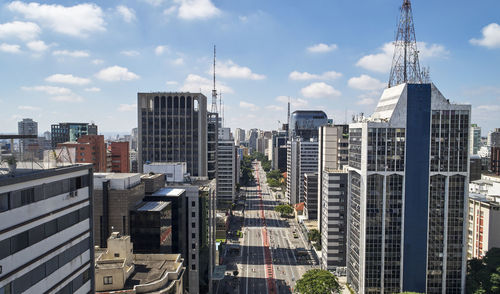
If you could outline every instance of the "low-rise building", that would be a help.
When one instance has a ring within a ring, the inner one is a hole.
[[[468,233],[468,240],[467,255],[468,259],[475,258],[483,258],[488,250],[494,247],[500,247],[500,231],[497,226],[500,224],[500,196],[487,196],[480,194],[469,193]]]

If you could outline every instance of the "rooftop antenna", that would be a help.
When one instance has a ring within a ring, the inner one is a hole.
[[[288,97],[288,106],[287,119],[287,123],[290,128],[289,123],[290,125],[290,109],[291,99],[292,98]]]
[[[411,5],[410,0],[403,0],[403,3],[400,9],[400,14],[398,23],[398,27],[394,44],[395,47],[388,85],[389,88],[403,83],[423,83],[424,81],[423,74],[420,68],[416,38]]]
[[[216,47],[214,44],[213,68],[213,82],[212,99],[212,103],[211,112],[213,113],[217,113],[217,101],[216,82],[215,70],[216,62]]]

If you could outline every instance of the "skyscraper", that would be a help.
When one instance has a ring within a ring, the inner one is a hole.
[[[186,162],[188,172],[193,176],[207,176],[207,99],[202,93],[166,93],[155,92],[151,93],[138,93],[138,168],[141,173],[145,162]]]
[[[222,128],[225,130],[220,133],[225,135],[218,137],[217,160],[217,207],[223,209],[229,208],[233,202],[235,197],[236,185],[235,181],[236,153],[234,141],[230,136],[229,128]]]
[[[18,123],[18,134],[21,135],[38,135],[38,123],[30,118],[26,118],[19,122]],[[28,151],[32,151],[36,153],[38,150],[38,141],[35,137],[35,139],[21,139],[20,142],[20,150],[23,155]]]
[[[326,125],[328,121],[327,115],[323,111],[315,110],[298,110],[293,112],[290,119],[289,132],[289,140],[292,140],[294,138],[302,138],[303,140],[307,140],[318,137],[318,128],[323,125]]]
[[[481,146],[481,127],[480,127],[476,124],[471,124],[469,138],[470,142],[469,145],[469,153],[472,155],[477,154]]]
[[[61,123],[57,124],[53,124],[51,127],[51,135],[52,147],[55,148],[59,143],[72,142],[76,142],[78,138],[84,135],[97,135],[97,126],[93,124],[91,126],[87,123]]]

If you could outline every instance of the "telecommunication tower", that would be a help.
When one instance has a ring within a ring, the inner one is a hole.
[[[216,61],[216,47],[214,44],[213,68],[213,84],[212,97],[212,101],[211,112],[213,113],[217,113],[217,100],[216,81],[215,71]]]

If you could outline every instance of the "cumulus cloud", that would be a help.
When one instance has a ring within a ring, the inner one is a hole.
[[[288,103],[290,99],[290,101],[291,105],[295,108],[299,108],[307,106],[308,104],[307,100],[306,100],[299,98],[291,98],[287,96],[278,96],[276,99],[276,101],[283,103]]]
[[[133,50],[122,50],[124,51],[119,52],[123,55],[131,57],[139,56],[141,54],[137,51]]]
[[[189,74],[186,78],[180,90],[180,91],[197,92],[202,91],[200,92],[210,93],[213,88],[213,80],[205,78],[198,75],[193,74]],[[233,89],[219,82],[217,85],[217,89],[222,92],[230,94],[230,93],[234,93]]]
[[[134,12],[134,10],[123,5],[120,5],[116,7],[117,12],[118,12],[125,22],[130,23],[136,20],[135,10]]]
[[[40,27],[36,24],[32,22],[13,21],[8,23],[0,24],[0,38],[15,38],[20,39],[24,41],[36,39],[40,35],[41,31]]]
[[[96,77],[101,80],[110,82],[111,81],[128,81],[135,80],[140,78],[136,73],[130,72],[127,68],[118,66],[113,66],[103,69],[96,74]]]
[[[121,112],[135,111],[137,108],[137,104],[120,104],[117,110]]]
[[[0,44],[0,52],[13,53],[21,53],[20,46],[16,44],[11,44],[4,43]]]
[[[83,89],[87,92],[100,92],[101,90],[100,88],[96,87],[92,87],[88,88]]]
[[[331,71],[325,72],[321,74],[313,74],[306,72],[302,72],[294,71],[289,74],[289,79],[294,80],[333,80],[338,78],[342,76],[342,74],[334,71]]]
[[[27,47],[31,50],[37,52],[43,52],[45,51],[50,47],[44,43],[44,41],[39,40],[37,41],[31,41],[26,44]]]
[[[386,73],[390,71],[391,66],[394,53],[394,42],[390,42],[385,44],[378,50],[381,52],[374,54],[370,54],[362,57],[356,64],[358,66],[371,71],[382,73]],[[417,42],[417,47],[419,51],[419,57],[422,59],[437,57],[446,57],[450,53],[443,45],[435,44],[428,45],[427,43],[423,42]]]
[[[155,48],[155,54],[159,56],[169,51],[168,46],[162,45],[160,45]]]
[[[55,74],[46,78],[45,81],[53,83],[59,83],[75,85],[85,85],[90,83],[90,79],[73,76],[72,74]]]
[[[55,56],[65,56],[69,57],[78,58],[89,57],[90,55],[88,52],[79,50],[72,51],[66,50],[57,50],[52,53]]]
[[[369,91],[378,90],[383,89],[386,85],[387,84],[383,83],[377,79],[374,78],[364,74],[362,76],[350,78],[348,81],[348,86],[355,89]]]
[[[250,68],[244,66],[240,66],[230,60],[226,61],[222,61],[217,64],[216,72],[218,76],[225,78],[246,79],[257,80],[261,80],[266,78],[266,76],[261,74],[257,74],[253,72]],[[213,66],[208,72],[209,74],[213,72]]]
[[[491,23],[483,28],[482,31],[482,38],[478,39],[474,39],[474,38],[470,40],[470,43],[475,45],[482,46],[492,49],[495,48],[500,48],[500,25],[496,23]]]
[[[48,86],[34,86],[32,87],[21,87],[22,90],[27,91],[36,91],[43,92],[50,95],[60,95],[58,96],[65,95],[69,95],[73,93],[70,89],[62,87]]]
[[[36,111],[40,110],[40,108],[35,106],[21,105],[17,107],[19,108],[17,109],[21,110],[32,111]]]
[[[165,16],[169,16],[174,14],[177,10],[178,7],[176,6],[172,6],[168,8],[163,11],[163,13]]]
[[[335,44],[331,44],[329,45],[322,43],[318,43],[320,44],[316,44],[307,48],[307,51],[311,53],[325,53],[330,52],[338,48],[339,47]]]
[[[260,109],[259,107],[254,104],[248,102],[242,101],[240,101],[239,104],[240,107],[245,109],[246,110],[252,111],[256,111]]]
[[[212,18],[221,14],[221,11],[213,4],[211,0],[173,0],[178,6],[178,17],[182,19],[187,20],[207,19]]]
[[[45,27],[47,27],[55,32],[76,37],[86,37],[95,32],[101,31],[105,31],[105,24],[103,10],[95,4],[86,3],[68,7],[56,4],[40,4],[35,2],[27,3],[19,1],[14,1],[7,5],[8,9],[21,14],[27,19],[36,21]]]
[[[318,83],[313,83],[301,89],[301,93],[304,97],[309,98],[317,98],[336,97],[341,96],[341,92],[335,89],[331,86],[323,82],[316,82]]]

